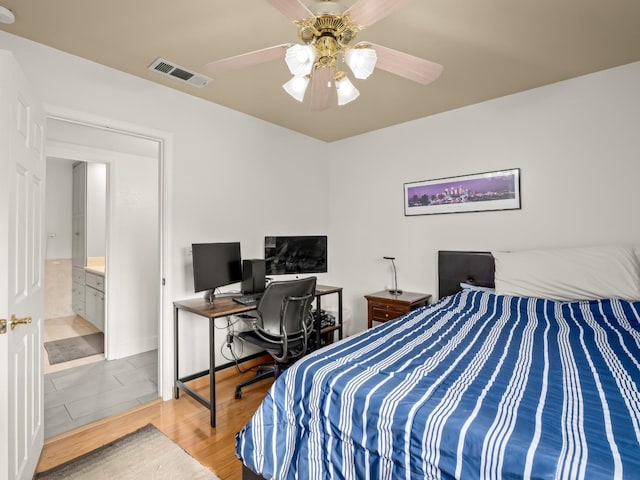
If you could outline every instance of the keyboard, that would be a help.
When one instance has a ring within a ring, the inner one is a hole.
[[[234,296],[233,301],[242,305],[249,306],[256,305],[262,295],[263,294],[245,294],[239,297],[235,297]]]

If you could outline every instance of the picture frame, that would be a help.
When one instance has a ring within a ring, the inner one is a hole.
[[[520,168],[479,173],[413,182],[404,183],[404,216],[504,210],[513,210],[521,208],[520,188]]]

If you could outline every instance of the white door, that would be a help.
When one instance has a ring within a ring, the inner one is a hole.
[[[32,479],[44,441],[42,349],[44,268],[44,203],[45,167],[43,147],[45,119],[42,107],[32,94],[12,54],[0,49],[0,318],[8,323],[0,335],[0,480]]]

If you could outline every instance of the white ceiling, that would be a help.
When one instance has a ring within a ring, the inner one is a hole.
[[[161,57],[204,75],[203,65],[211,61],[279,44],[297,42],[296,26],[264,0],[192,0],[185,2],[170,0],[100,1],[78,0],[0,0],[0,4],[12,10],[17,18],[14,25],[0,25],[1,29],[207,100],[325,141],[333,141],[585,74],[640,60],[640,0],[416,0],[360,33],[357,38],[405,52],[442,64],[445,70],[435,83],[424,86],[377,69],[368,80],[353,80],[361,94],[357,100],[343,107],[335,106],[324,112],[311,112],[307,100],[301,104],[290,98],[280,86],[291,77],[283,61],[278,60],[220,76],[201,90],[146,69],[156,58]],[[341,3],[346,7],[354,2],[350,0]]]

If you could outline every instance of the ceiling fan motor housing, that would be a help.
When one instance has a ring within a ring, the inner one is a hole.
[[[348,77],[346,72],[338,69],[338,55],[342,55],[342,60],[350,69],[356,79],[366,79],[377,68],[425,85],[437,79],[443,69],[442,65],[399,51],[365,42],[355,43],[356,36],[360,31],[385,17],[404,5],[408,0],[352,0],[348,2],[337,0],[304,0],[267,0],[277,9],[296,24],[300,43],[294,45],[282,44],[208,63],[206,67],[208,71],[218,74],[277,59],[284,58],[293,78],[283,85],[284,90],[296,100],[302,102],[307,88],[311,84],[311,111],[320,111],[330,107],[332,98],[337,96],[337,105],[344,105],[356,99],[359,93]]]
[[[325,14],[312,17],[298,23],[298,35],[301,41],[306,44],[315,46],[316,49],[317,67],[331,66],[335,66],[336,58],[336,54],[343,52],[351,44],[361,27],[354,23],[348,16]]]

